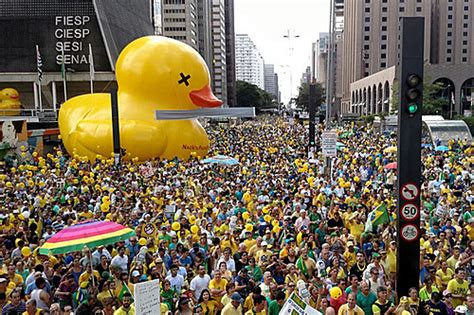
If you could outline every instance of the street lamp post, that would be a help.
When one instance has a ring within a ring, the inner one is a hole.
[[[288,40],[289,56],[289,60],[290,64],[288,65],[289,69],[290,79],[290,102],[293,97],[293,89],[292,91],[293,85],[292,73],[291,62],[293,54],[294,48],[292,44],[293,40],[300,37],[300,35],[295,34],[295,31],[291,32],[289,28],[287,31],[287,34],[283,35],[283,38],[287,38]]]

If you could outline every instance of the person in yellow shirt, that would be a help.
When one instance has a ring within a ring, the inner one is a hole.
[[[114,314],[115,315],[135,315],[135,308],[131,303],[131,301],[132,297],[130,293],[126,292],[123,295],[123,297],[122,306],[115,311]]]
[[[14,265],[9,265],[8,268],[7,278],[10,282],[15,284],[16,287],[22,287],[23,284],[23,280],[22,276],[16,273],[16,269]]]
[[[270,257],[271,257],[272,253],[268,248],[270,245],[266,241],[262,241],[261,245],[262,249],[256,253],[256,260],[258,265],[263,265],[264,261],[269,261]]]
[[[212,298],[216,299],[218,302],[226,293],[226,287],[228,282],[226,279],[222,278],[222,274],[220,270],[216,270],[214,276],[214,277],[209,283],[209,287],[211,294]]]
[[[447,286],[449,281],[453,279],[453,277],[454,273],[452,269],[448,267],[448,263],[446,261],[442,261],[441,264],[441,269],[437,270],[436,273],[437,277],[439,277],[441,281],[443,288],[444,290]]]
[[[344,253],[343,256],[347,264],[347,268],[350,269],[356,262],[356,254],[354,248],[354,244],[351,240],[347,242],[347,249]]]
[[[92,275],[92,269],[90,264],[88,264],[86,269],[79,277],[79,283],[86,282],[87,282],[90,280],[92,281],[91,277]],[[98,282],[98,281],[100,278],[99,272],[96,269],[95,271],[94,269],[93,274],[95,278],[94,281]]]
[[[36,300],[34,299],[29,299],[26,303],[26,311],[21,314],[24,315],[37,315],[42,314],[42,310],[38,308],[37,307]]]
[[[356,293],[353,292],[348,295],[346,304],[344,304],[339,308],[338,315],[364,315],[365,313],[356,303]]]
[[[252,238],[252,232],[246,231],[245,236],[246,234],[246,238],[243,242],[248,252],[256,243],[256,240]]]
[[[452,298],[453,308],[463,304],[468,292],[469,288],[467,279],[465,281],[466,274],[465,270],[459,267],[455,269],[455,278],[449,281],[447,286],[447,290],[452,293]]]
[[[253,303],[253,307],[246,312],[245,315],[266,315],[265,304],[266,306],[266,300],[264,296],[260,295],[253,295],[252,297]]]
[[[453,255],[449,258],[448,258],[446,262],[447,262],[448,266],[451,270],[455,270],[456,269],[456,265],[459,260],[460,256],[460,249],[458,246],[454,246],[453,251]]]

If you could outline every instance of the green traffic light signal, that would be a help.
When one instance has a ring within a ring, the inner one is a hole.
[[[414,103],[412,103],[408,105],[408,113],[411,114],[415,114],[418,110],[418,105]]]

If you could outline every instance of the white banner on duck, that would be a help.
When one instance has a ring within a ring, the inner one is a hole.
[[[205,108],[194,110],[159,110],[155,111],[155,118],[158,120],[182,120],[193,119],[201,117],[245,117],[250,118],[255,117],[255,107],[235,107],[233,108]]]

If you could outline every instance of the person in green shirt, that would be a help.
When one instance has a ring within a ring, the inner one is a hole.
[[[360,307],[362,308],[366,315],[373,315],[372,308],[373,303],[378,299],[372,291],[371,293],[368,283],[364,280],[361,285],[361,290],[357,293],[356,298],[356,304]]]
[[[275,300],[272,300],[269,304],[268,311],[268,315],[278,315],[281,309],[285,302],[285,293],[282,291],[278,291],[276,294]]]

